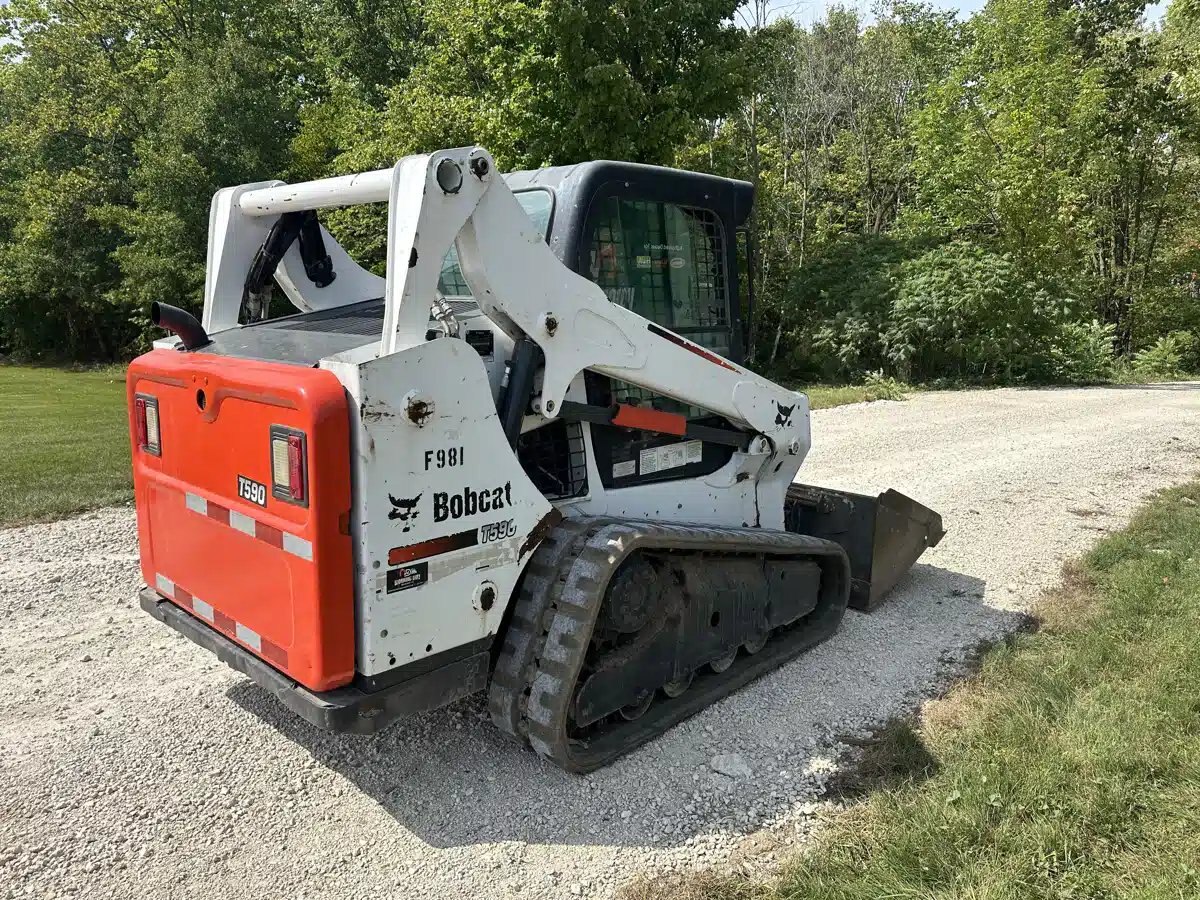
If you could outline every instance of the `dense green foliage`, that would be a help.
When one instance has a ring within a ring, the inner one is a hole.
[[[1200,134],[1200,3],[1176,0],[1163,29],[1145,25],[1137,0],[994,0],[966,23],[910,0],[891,0],[870,23],[837,8],[810,29],[769,16],[762,0],[290,0],[183,2],[179,0],[12,0],[0,65],[0,353],[55,359],[119,359],[145,345],[145,305],[153,298],[197,306],[202,286],[208,200],[217,187],[270,178],[313,178],[385,165],[410,152],[482,142],[510,169],[606,157],[690,167],[753,180],[758,190],[755,269],[759,303],[752,332],[755,361],[796,378],[853,380],[875,371],[905,379],[1080,380],[1195,369],[1200,318],[1197,145]],[[385,234],[377,209],[334,212],[327,221],[352,252],[378,264]]]

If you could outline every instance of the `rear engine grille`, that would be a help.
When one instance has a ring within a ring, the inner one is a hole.
[[[384,300],[378,299],[336,308],[270,320],[251,327],[299,332],[317,332],[335,334],[360,335],[366,337],[377,337],[381,334],[384,311]]]

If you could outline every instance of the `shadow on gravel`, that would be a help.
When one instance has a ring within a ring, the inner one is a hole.
[[[955,678],[982,639],[997,639],[1022,627],[1028,617],[988,606],[982,580],[933,566],[917,565],[897,586],[887,603],[870,615],[849,612],[835,637],[676,727],[637,752],[588,777],[569,776],[503,736],[489,721],[483,694],[398,723],[376,736],[333,735],[317,730],[279,705],[269,694],[246,680],[228,689],[227,696],[350,782],[407,830],[435,848],[515,841],[533,844],[668,847],[716,830],[747,831],[831,790],[845,794],[849,785],[836,783],[835,766],[850,741],[869,739],[883,723],[910,712],[919,700]],[[885,763],[907,777],[925,769],[928,762],[900,734]],[[732,752],[742,756],[753,775],[733,779],[713,770],[713,757]],[[876,788],[867,778],[858,790]]]

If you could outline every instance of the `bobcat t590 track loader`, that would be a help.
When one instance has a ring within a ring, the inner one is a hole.
[[[875,498],[792,484],[810,445],[808,401],[744,367],[735,239],[751,208],[752,185],[719,177],[605,161],[501,176],[488,153],[477,146],[403,158],[392,169],[295,185],[267,182],[222,189],[212,201],[203,318],[156,303],[154,321],[173,332],[129,367],[128,397],[146,611],[218,655],[319,728],[372,733],[399,717],[484,690],[498,727],[567,770],[585,772],[604,764],[833,633],[848,605],[871,608],[942,530],[938,515],[893,491]],[[372,202],[387,203],[386,277],[357,265],[318,222],[319,208]]]

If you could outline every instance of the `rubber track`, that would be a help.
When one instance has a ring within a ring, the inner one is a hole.
[[[504,641],[493,671],[488,696],[488,709],[493,722],[506,734],[526,744],[525,717],[527,690],[549,623],[545,617],[558,587],[563,564],[576,556],[592,525],[608,520],[584,517],[563,520],[550,531],[536,549],[524,572]]]
[[[839,545],[812,537],[758,529],[725,528],[586,517],[561,522],[535,552],[517,602],[488,696],[492,719],[506,732],[529,743],[536,752],[570,772],[590,772],[635,748],[834,633],[845,610],[849,586],[848,560]],[[638,550],[666,550],[715,554],[750,553],[820,560],[830,581],[823,590],[829,594],[813,613],[772,635],[765,648],[754,656],[741,655],[724,674],[698,674],[690,689],[675,700],[660,697],[642,718],[614,725],[585,742],[568,738],[569,714],[594,625],[611,578],[624,559]]]

